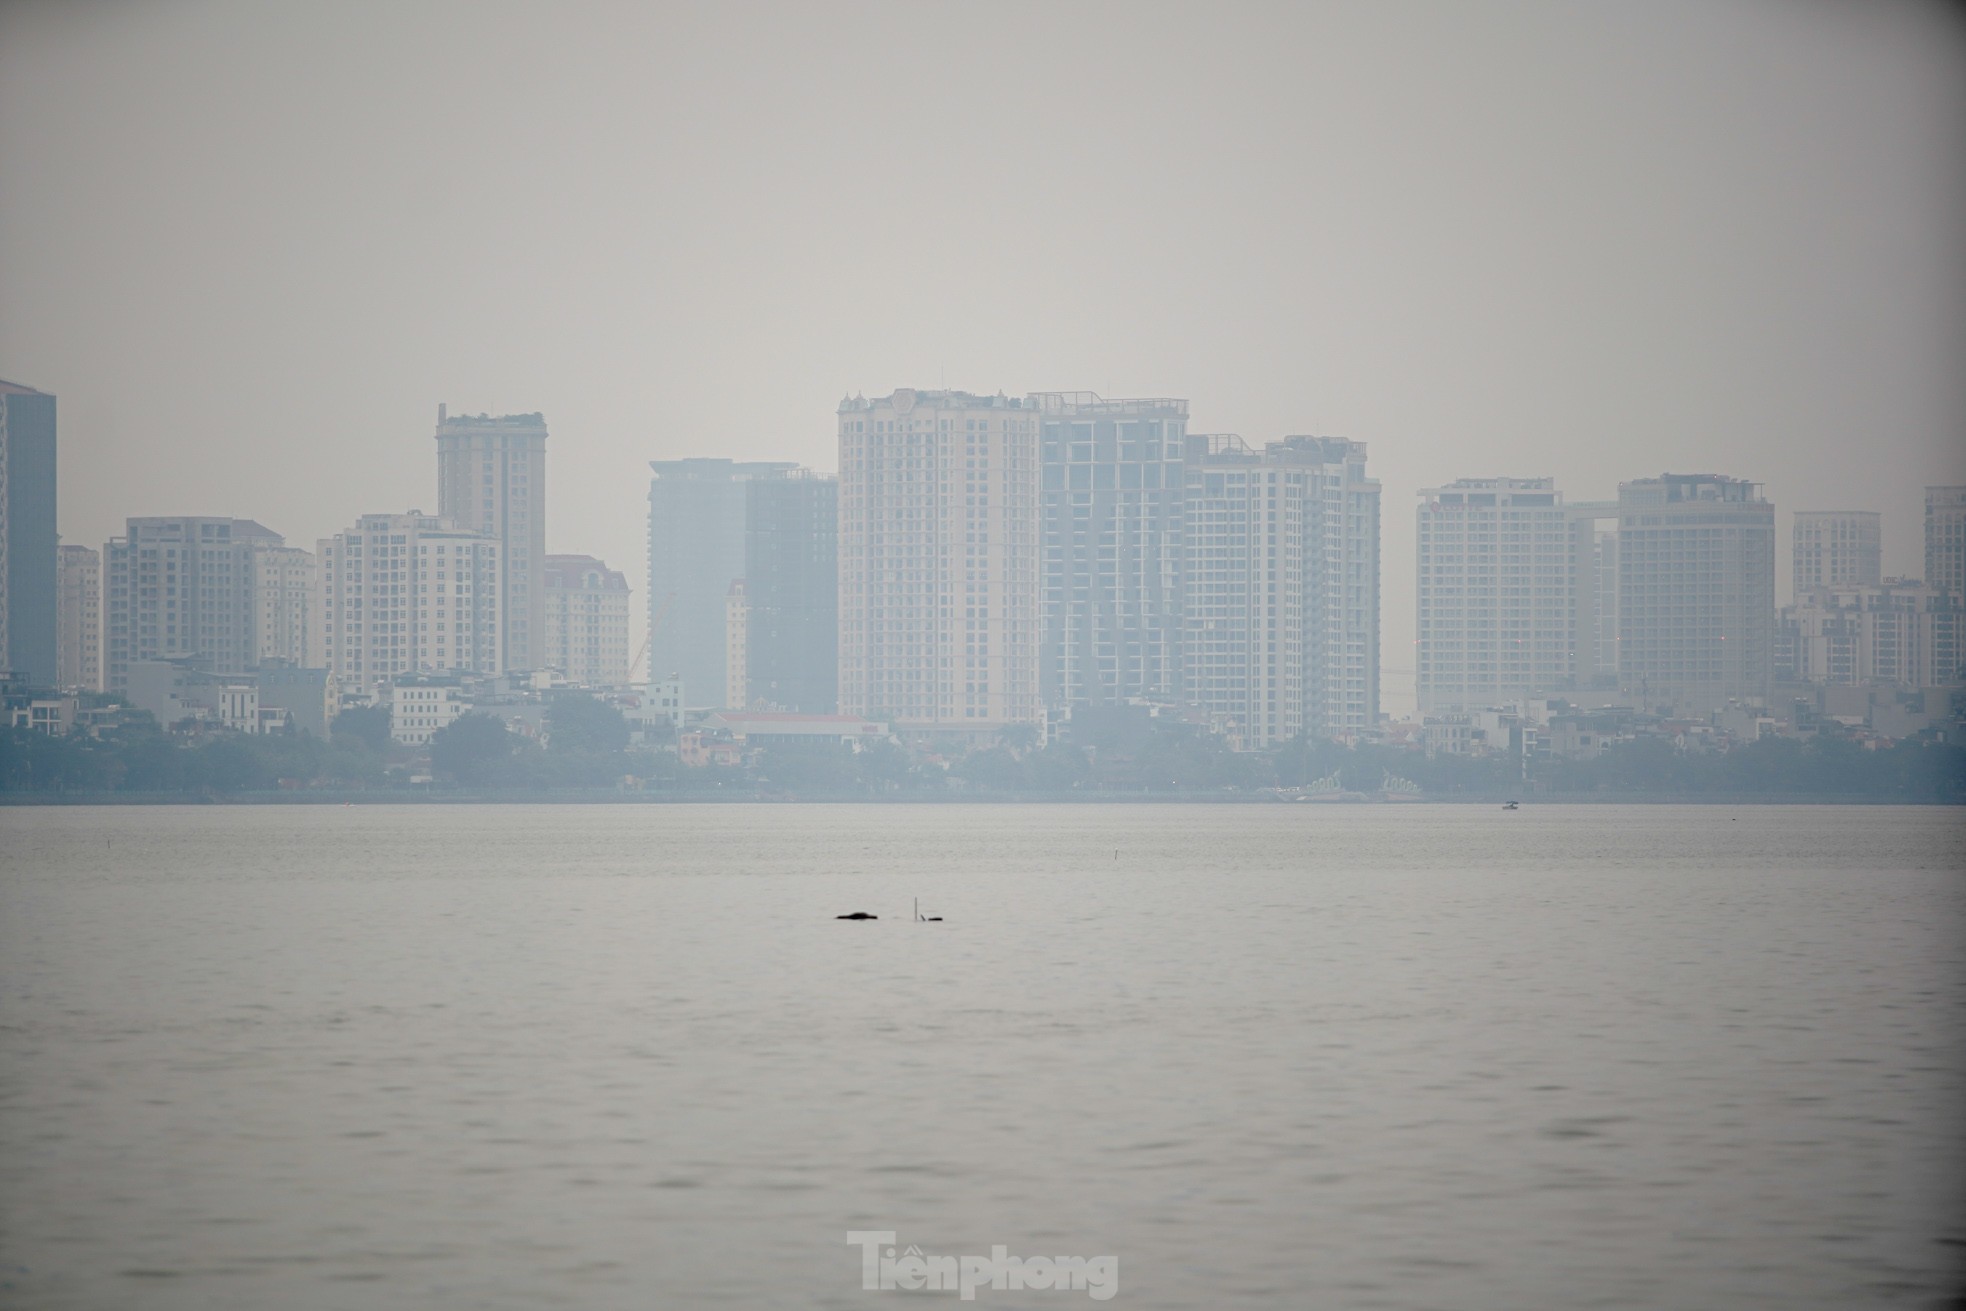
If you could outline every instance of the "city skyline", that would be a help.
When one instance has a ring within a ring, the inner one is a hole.
[[[873,401],[850,395],[839,407],[840,462],[849,482],[782,462],[650,461],[648,565],[664,592],[642,649],[628,660],[628,579],[592,555],[546,555],[537,581],[515,576],[504,555],[543,542],[544,418],[540,413],[439,420],[440,484],[452,510],[472,517],[372,514],[310,554],[250,519],[136,517],[103,550],[61,546],[57,651],[99,650],[102,687],[124,691],[131,660],[197,657],[218,675],[244,675],[261,664],[329,668],[348,690],[400,675],[507,672],[512,598],[541,597],[540,639],[553,650],[522,668],[557,670],[576,685],[618,686],[665,663],[692,668],[690,704],[872,714],[907,728],[997,729],[1067,710],[1144,698],[1205,712],[1245,745],[1366,733],[1381,721],[1382,502],[1359,441],[1295,436],[1256,449],[1237,436],[1188,434],[1186,399],[1106,399],[1090,392],[987,396],[903,390]],[[1618,501],[1566,501],[1552,479],[1464,479],[1420,492],[1416,713],[1473,710],[1559,694],[1683,713],[1767,700],[1780,681],[1952,683],[1958,676],[1958,580],[1911,597],[1905,577],[1878,579],[1881,515],[1871,510],[1796,511],[1789,550],[1800,585],[1790,606],[1775,607],[1775,509],[1751,479],[1672,472],[1620,483]],[[1923,538],[1927,568],[1956,571],[1966,487],[1927,486]],[[13,508],[47,521],[52,477]]]
[[[64,397],[63,537],[98,546],[131,514],[255,515],[310,543],[371,508],[439,507],[424,450],[431,410],[546,413],[558,455],[544,513],[592,531],[553,542],[627,567],[644,627],[644,508],[618,491],[652,460],[705,455],[833,468],[831,407],[842,392],[940,388],[1195,397],[1192,430],[1251,436],[1326,431],[1369,443],[1393,524],[1421,489],[1457,477],[1553,477],[1576,497],[1613,498],[1617,480],[1670,470],[1762,478],[1786,543],[1791,509],[1867,507],[1888,518],[1883,573],[1917,576],[1921,486],[1966,483],[1966,308],[1949,270],[1966,205],[1959,25],[1931,6],[1668,6],[1567,12],[1503,4],[1415,21],[1376,7],[1247,8],[1216,15],[1089,4],[1033,16],[877,6],[753,27],[735,13],[609,15],[568,27],[504,7],[406,12],[383,41],[338,15],[188,3],[101,19],[61,6],[8,8],[0,48],[0,357],[5,374]],[[964,200],[930,226],[840,180],[857,167],[900,160],[941,161],[966,176],[1071,178],[1071,206]],[[1385,664],[1411,668],[1413,542],[1387,533]],[[937,70],[904,62],[882,87],[828,73],[864,49],[941,49]],[[429,76],[434,67],[505,70],[468,112]],[[985,103],[944,90],[970,81],[1000,87]],[[1146,87],[1199,84],[1203,96],[1155,96]],[[639,53],[654,48],[671,71],[652,80]],[[251,70],[281,69],[280,95]]]

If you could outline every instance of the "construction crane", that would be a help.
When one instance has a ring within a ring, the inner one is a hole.
[[[676,598],[676,592],[670,591],[666,595],[660,607],[652,618],[649,628],[637,653],[629,668],[627,681],[632,684],[635,680],[635,675],[646,657],[654,634],[659,628]]]

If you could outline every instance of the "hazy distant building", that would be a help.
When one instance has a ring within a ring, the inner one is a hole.
[[[61,544],[58,548],[57,625],[57,686],[98,692],[102,687],[101,610],[101,554],[96,549],[76,544]]]
[[[588,687],[617,687],[627,684],[630,660],[629,635],[630,588],[624,575],[593,556],[547,555],[543,578],[545,602],[545,668],[559,669],[570,683]]]
[[[749,703],[741,690],[749,687],[748,652],[749,618],[744,579],[732,581],[726,597],[725,650],[726,669],[725,684],[731,695],[729,699],[740,707]]]
[[[851,397],[839,406],[839,709],[846,714],[890,722],[899,730],[992,730],[1039,721],[1039,411],[1029,399],[904,389],[875,400]]]
[[[453,416],[440,404],[436,434],[439,457],[439,515],[462,530],[490,535],[500,543],[501,669],[530,670],[543,666],[545,649],[545,446],[548,434],[542,414]]]
[[[1776,676],[1780,681],[1836,685],[1877,684],[1910,688],[1956,685],[1966,680],[1966,609],[1957,597],[1916,581],[1893,578],[1880,584],[1814,588],[1781,613],[1776,646]]]
[[[1373,726],[1378,716],[1380,487],[1365,474],[1366,445],[1341,439],[1293,436],[1256,451],[1235,436],[1191,436],[1184,468],[1184,699],[1229,721],[1244,747],[1268,748],[1301,734],[1320,739],[1352,736]]]
[[[382,691],[382,702],[390,711],[390,738],[399,745],[426,746],[435,734],[448,727],[470,709],[455,677],[420,675],[405,675],[392,680]]]
[[[737,707],[759,704],[789,713],[830,714],[838,707],[838,479],[797,469],[778,476],[751,480],[747,485],[743,582],[745,681],[730,688],[728,704]]]
[[[1188,402],[1177,399],[1103,399],[1089,392],[1035,394],[1030,398],[1041,414],[1042,513],[1040,690],[1045,705],[1055,710],[1083,704],[1114,705],[1138,697],[1178,701],[1182,687],[1181,537]]]
[[[0,666],[37,686],[53,686],[58,679],[56,523],[57,460],[56,397],[18,384],[0,382]]]
[[[1478,709],[1572,688],[1577,674],[1578,619],[1573,594],[1576,569],[1569,517],[1552,479],[1463,479],[1439,488],[1422,490],[1418,516],[1417,646],[1416,657],[1418,703],[1422,715],[1441,710]]]
[[[1966,600],[1966,486],[1927,486],[1926,490],[1925,527],[1925,582],[1928,586]]]
[[[751,482],[788,477],[799,467],[793,462],[738,462],[717,457],[650,462],[653,475],[649,493],[649,670],[678,673],[694,704],[722,707],[744,697],[746,690],[726,688],[725,603],[732,582],[745,576],[747,512]]]
[[[254,521],[201,515],[128,518],[125,535],[111,540],[103,549],[105,685],[110,692],[126,691],[129,665],[135,661],[195,657],[213,675],[244,674],[269,657],[304,664],[318,656],[311,641],[312,563],[307,551],[285,547],[283,536]]]
[[[1668,705],[1681,712],[1700,713],[1723,706],[1730,699],[1767,697],[1771,686],[1774,625],[1774,507],[1753,483],[1721,475],[1669,475],[1619,484],[1619,590],[1621,685],[1649,710]]]
[[[1801,598],[1812,588],[1877,585],[1882,579],[1881,515],[1872,511],[1796,511],[1792,529],[1793,596]]]
[[[1561,503],[1569,540],[1569,561],[1566,578],[1571,609],[1573,679],[1570,687],[1580,690],[1595,688],[1614,689],[1618,686],[1619,656],[1618,611],[1618,504],[1615,500],[1585,501],[1563,499]]]
[[[337,711],[338,687],[329,670],[323,667],[302,667],[283,660],[272,660],[261,664],[254,675],[261,710],[276,709],[285,711],[292,728],[326,740],[330,733],[330,724]]]
[[[502,672],[504,571],[497,537],[456,527],[449,519],[413,510],[407,514],[364,515],[352,528],[320,543],[320,562],[327,666],[345,686],[373,686],[407,673]]]
[[[250,620],[254,636],[251,664],[281,660],[302,667],[321,667],[326,655],[320,627],[320,593],[316,556],[305,549],[254,538],[247,545],[252,610]]]

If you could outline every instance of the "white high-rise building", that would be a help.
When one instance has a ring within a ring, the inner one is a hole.
[[[904,389],[877,400],[850,398],[839,406],[839,710],[846,714],[888,720],[901,730],[991,730],[1039,721],[1039,411],[1029,399]]]
[[[1877,585],[1882,579],[1881,515],[1873,511],[1796,511],[1792,529],[1793,596],[1801,599],[1813,588]]]
[[[1420,712],[1484,708],[1572,688],[1577,676],[1578,619],[1573,593],[1577,563],[1569,517],[1551,478],[1465,479],[1423,492],[1418,514],[1417,689]]]
[[[57,550],[59,577],[57,592],[57,686],[98,692],[102,685],[101,634],[101,555],[96,549],[76,544],[60,544]]]
[[[545,446],[548,433],[542,414],[453,416],[440,404],[436,432],[439,456],[439,514],[460,529],[489,535],[500,542],[502,624],[498,660],[501,669],[526,670],[541,668],[545,655]]]
[[[1952,595],[1916,581],[1892,579],[1876,585],[1814,588],[1781,613],[1777,639],[1777,677],[1785,681],[1838,685],[1874,684],[1913,688],[1957,685],[1966,681],[1966,608]]]
[[[1183,615],[1184,697],[1227,721],[1243,747],[1265,749],[1302,734],[1321,739],[1352,737],[1374,725],[1378,716],[1380,487],[1365,474],[1366,445],[1341,439],[1295,436],[1267,444],[1260,454],[1235,436],[1191,437],[1185,469]]]
[[[569,682],[582,687],[618,687],[626,684],[629,671],[629,587],[625,576],[591,555],[548,555],[544,575],[546,606],[546,667],[559,670]]]
[[[104,637],[106,686],[110,692],[126,692],[130,664],[137,660],[197,657],[216,675],[244,674],[269,657],[306,665],[311,653],[305,616],[311,605],[311,589],[304,580],[313,567],[306,551],[285,546],[282,536],[251,520],[193,516],[130,518],[124,536],[110,540],[104,550]]]
[[[1706,713],[1731,701],[1765,698],[1770,691],[1775,613],[1775,506],[1761,496],[1759,485],[1722,475],[1669,475],[1619,484],[1619,590],[1621,686],[1644,710],[1670,707],[1680,713]]]
[[[1966,602],[1966,486],[1927,486],[1926,491],[1924,534],[1926,585]]]
[[[501,672],[503,581],[500,544],[495,537],[458,528],[446,518],[416,512],[363,516],[353,527],[319,544],[327,667],[344,686],[376,685],[406,673]]]

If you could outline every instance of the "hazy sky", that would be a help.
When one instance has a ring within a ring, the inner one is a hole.
[[[1194,431],[1362,438],[1385,489],[1386,666],[1412,666],[1414,490],[1461,476],[1551,474],[1573,500],[1611,496],[1619,478],[1708,470],[1765,481],[1781,515],[1783,599],[1790,509],[1881,509],[1887,571],[1921,573],[1921,486],[1966,474],[1966,25],[1951,6],[1883,3],[1578,3],[692,5],[95,3],[0,4],[0,376],[60,394],[63,537],[98,545],[134,514],[256,517],[303,546],[369,512],[436,508],[435,409],[545,412],[549,425],[548,549],[602,554],[642,593],[647,459],[716,454],[836,466],[834,411],[841,395],[905,386],[1189,397]],[[1387,708],[1410,706],[1411,676],[1388,672]]]

